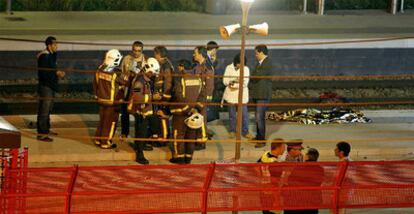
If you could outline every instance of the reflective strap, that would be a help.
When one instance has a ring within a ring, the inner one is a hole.
[[[144,103],[147,103],[149,100],[149,96],[150,95],[146,94],[144,96]]]
[[[166,139],[167,139],[168,135],[167,122],[165,119],[162,119],[161,122],[162,122],[163,132],[163,138]]]
[[[174,155],[172,156],[176,157],[178,155],[177,140],[176,142],[177,138],[178,132],[175,128],[174,130],[174,138],[173,145]]]
[[[168,99],[172,97],[171,95],[167,94],[163,94],[163,97],[168,98]]]
[[[111,83],[111,101],[114,101],[115,97],[115,84],[117,75],[115,72]]]
[[[184,99],[186,96],[186,86],[184,78],[181,79],[182,89],[182,95]]]
[[[109,135],[109,139],[107,141],[109,145],[110,143],[109,144],[110,140],[112,140],[115,130],[116,123],[114,122],[112,122],[112,123]]]

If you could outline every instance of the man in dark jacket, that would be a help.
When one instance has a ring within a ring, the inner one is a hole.
[[[52,111],[53,105],[53,99],[55,96],[55,94],[58,90],[58,82],[59,78],[63,78],[65,76],[65,72],[57,70],[57,51],[58,45],[57,41],[55,37],[49,36],[45,41],[46,49],[41,52],[37,55],[38,73],[38,88],[39,100],[37,120],[37,130],[38,134],[37,139],[41,141],[47,142],[51,142],[54,140],[48,136],[51,135],[57,135],[57,133],[50,131],[50,115]]]
[[[256,108],[255,114],[257,130],[257,134],[255,140],[265,140],[266,136],[265,116],[267,108],[266,104],[268,104],[271,98],[272,92],[272,79],[268,78],[251,78],[249,86],[250,96],[254,104],[260,104]],[[251,74],[251,76],[272,76],[272,62],[268,55],[268,48],[264,45],[259,45],[255,47],[256,58],[258,62],[255,69]],[[255,147],[258,148],[264,147],[267,144],[263,142],[258,142],[260,143],[256,143]]]

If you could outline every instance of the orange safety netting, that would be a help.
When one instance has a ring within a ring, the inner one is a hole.
[[[390,162],[333,162],[254,164],[223,164],[146,166],[86,167],[24,169],[8,170],[1,198],[1,208],[7,212],[42,213],[142,213],[187,212],[237,211],[260,210],[315,209],[366,208],[378,208],[414,207],[414,161],[394,161]]]

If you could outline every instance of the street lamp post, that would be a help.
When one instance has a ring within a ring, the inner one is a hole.
[[[265,22],[260,24],[249,26],[247,24],[248,17],[248,13],[252,5],[255,0],[240,0],[241,4],[243,17],[242,18],[242,25],[236,24],[225,26],[220,26],[220,33],[223,39],[227,39],[235,32],[240,31],[242,36],[241,39],[240,65],[240,70],[238,83],[239,83],[238,99],[237,108],[238,106],[237,113],[236,136],[235,157],[235,161],[239,162],[240,159],[241,143],[242,123],[243,95],[244,75],[245,59],[246,33],[251,32],[263,35],[268,35],[268,31],[269,25]]]
[[[241,154],[241,138],[242,124],[243,92],[244,77],[245,55],[245,41],[246,35],[249,29],[248,28],[247,24],[248,14],[251,6],[254,1],[255,0],[241,0],[242,14],[243,14],[242,18],[241,33],[241,41],[240,64],[239,84],[238,99],[237,120],[236,133],[236,137],[235,160],[237,163],[240,159]]]

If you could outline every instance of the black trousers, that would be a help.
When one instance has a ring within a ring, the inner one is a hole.
[[[40,85],[38,89],[39,98],[40,98],[38,105],[37,124],[37,132],[40,134],[48,134],[50,130],[50,115],[52,111],[53,107],[53,100],[55,96],[55,91],[54,91],[50,88],[46,86],[42,86]]]

